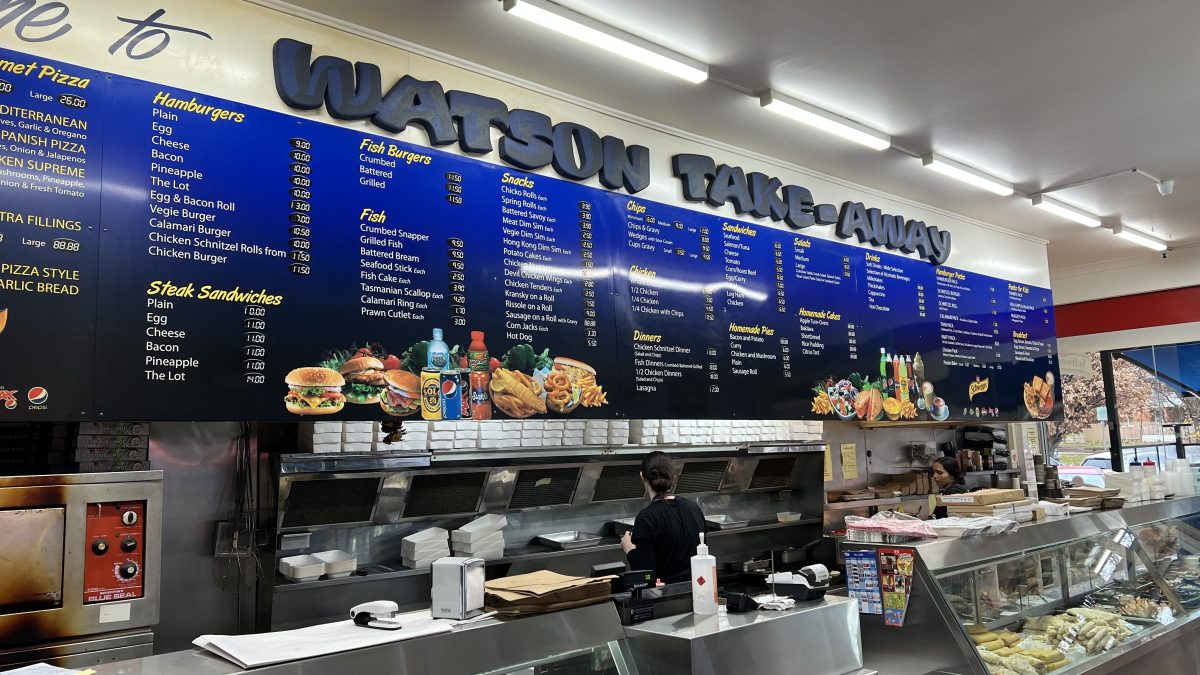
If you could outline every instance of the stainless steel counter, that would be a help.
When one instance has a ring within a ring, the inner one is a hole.
[[[624,635],[613,603],[607,602],[591,606],[511,620],[488,620],[459,627],[452,632],[314,658],[255,668],[252,672],[263,675],[326,675],[330,673],[371,673],[375,675],[447,675],[483,673],[509,669],[516,671],[534,664],[583,653],[621,640]],[[200,650],[189,650],[96,666],[97,675],[229,675],[246,672],[229,662]]]
[[[716,674],[737,673],[778,673],[801,672],[813,675],[842,675],[862,672],[863,665],[857,602],[844,598],[828,596],[822,600],[803,603],[788,611],[755,611],[730,615],[722,607],[717,615],[702,617],[690,614],[662,618],[626,627],[627,645],[638,671],[645,674],[670,673]]]

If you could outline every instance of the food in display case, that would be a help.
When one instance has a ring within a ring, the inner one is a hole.
[[[1031,551],[937,577],[942,594],[961,621],[977,653],[992,674],[1042,675],[1063,668],[1073,669],[1143,635],[1169,625],[1200,604],[1200,561],[1187,549],[1186,542],[1200,542],[1199,532],[1186,522],[1176,520],[1135,527],[1126,527]],[[1064,598],[1063,575],[1070,589]]]

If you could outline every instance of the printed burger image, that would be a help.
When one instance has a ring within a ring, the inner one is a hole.
[[[406,370],[398,369],[384,371],[384,377],[387,387],[380,399],[380,406],[389,415],[399,417],[406,416],[416,413],[420,408],[420,377]]]
[[[341,390],[346,382],[342,375],[332,369],[320,367],[300,367],[289,372],[285,379],[290,388],[285,398],[285,406],[289,412],[300,415],[323,415],[336,413],[343,409],[346,399]]]
[[[369,356],[363,356],[346,360],[342,365],[340,371],[344,377],[347,384],[346,398],[350,402],[356,404],[374,404],[380,402],[380,396],[386,387],[384,372],[385,368],[384,363],[377,358]]]

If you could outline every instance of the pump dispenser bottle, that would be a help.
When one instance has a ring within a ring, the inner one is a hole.
[[[718,610],[716,568],[715,556],[709,555],[708,548],[705,542],[705,535],[701,532],[696,554],[691,559],[691,576],[693,603],[693,613],[697,615],[709,615],[716,614]]]

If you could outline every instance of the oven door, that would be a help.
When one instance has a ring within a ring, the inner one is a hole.
[[[0,528],[4,542],[0,549],[0,589],[0,614],[58,607],[62,607],[65,513],[64,507],[0,510]]]

